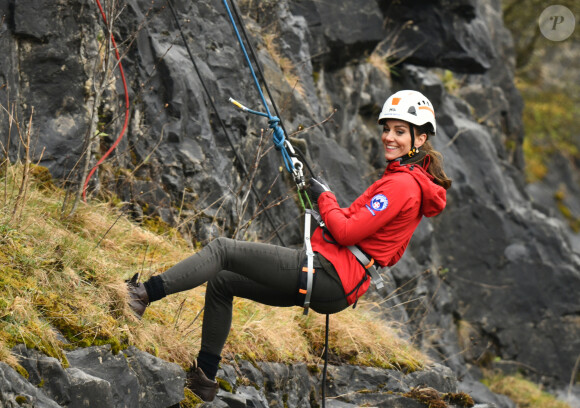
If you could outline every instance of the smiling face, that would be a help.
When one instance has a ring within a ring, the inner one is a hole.
[[[409,153],[411,149],[411,136],[409,123],[404,121],[392,119],[386,119],[383,125],[383,132],[381,137],[385,151],[385,158],[387,161],[391,161]],[[419,135],[415,134],[415,147],[419,147],[423,145],[427,137],[425,133]]]

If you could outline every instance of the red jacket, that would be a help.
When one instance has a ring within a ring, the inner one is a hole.
[[[379,266],[392,266],[400,259],[423,215],[429,217],[437,215],[443,210],[446,204],[446,190],[432,181],[432,177],[419,165],[401,165],[397,162],[391,162],[380,179],[373,184],[347,208],[340,208],[334,195],[330,192],[323,193],[318,200],[320,214],[328,229],[337,244],[328,243],[323,237],[321,228],[317,228],[312,237],[312,246],[314,251],[319,253],[332,263],[339,275],[350,305],[359,297],[365,293],[371,283],[369,278],[356,290],[365,275],[365,270],[347,247],[355,244],[374,259]]]

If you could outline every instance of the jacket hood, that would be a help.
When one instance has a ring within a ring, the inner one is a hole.
[[[442,212],[446,205],[446,190],[441,186],[435,183],[432,176],[419,164],[413,164],[401,165],[397,160],[389,163],[386,172],[404,172],[410,174],[418,184],[420,186],[422,193],[422,199],[421,212],[423,216],[430,217],[435,216]]]

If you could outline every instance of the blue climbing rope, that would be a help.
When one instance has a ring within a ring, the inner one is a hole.
[[[287,149],[292,147],[287,143],[284,132],[280,126],[280,119],[276,116],[272,115],[269,108],[252,64],[229,6],[227,0],[223,0],[224,5],[245,58],[247,64],[251,72],[255,84],[265,109],[266,113],[261,112],[250,109],[242,105],[230,97],[230,101],[243,110],[247,112],[268,118],[269,126],[273,131],[272,137],[275,148],[281,152],[285,167],[288,172],[295,175],[297,169],[295,165],[297,161],[293,160]]]

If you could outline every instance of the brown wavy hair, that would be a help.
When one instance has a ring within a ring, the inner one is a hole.
[[[447,190],[451,187],[452,181],[445,173],[443,166],[443,157],[441,153],[434,149],[429,140],[430,137],[434,135],[434,133],[430,124],[426,124],[421,126],[415,126],[415,134],[418,135],[425,133],[427,134],[427,139],[423,146],[419,149],[419,153],[408,160],[407,163],[420,163],[434,179],[433,181]]]

